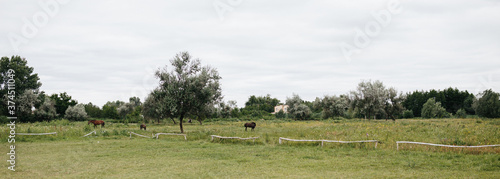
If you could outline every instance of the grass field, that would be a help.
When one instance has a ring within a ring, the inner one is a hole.
[[[397,152],[395,141],[403,140],[456,145],[477,145],[500,144],[500,119],[439,119],[423,120],[374,121],[354,120],[326,121],[256,121],[258,127],[253,131],[244,132],[243,123],[247,121],[235,122],[210,122],[203,125],[195,124],[187,124],[185,128],[188,140],[180,136],[161,136],[158,140],[135,136],[129,138],[129,131],[149,136],[153,133],[164,132],[179,132],[179,127],[170,123],[158,125],[148,124],[148,131],[140,131],[138,124],[107,124],[105,128],[96,130],[98,134],[87,137],[80,137],[94,130],[83,122],[69,122],[65,120],[30,124],[17,124],[16,132],[58,132],[58,135],[42,136],[16,136],[16,172],[7,169],[8,163],[4,162],[0,174],[3,178],[286,178],[450,178],[500,178],[500,147],[487,149],[455,150],[405,144]],[[278,145],[278,137],[301,139],[360,140],[374,139],[382,142],[376,147],[372,144],[326,144],[322,148],[318,142],[288,142]],[[210,135],[249,137],[259,137],[256,141],[220,140],[210,141]],[[8,152],[7,135],[9,131],[4,124],[0,129],[4,153]],[[4,161],[9,157],[4,154]]]

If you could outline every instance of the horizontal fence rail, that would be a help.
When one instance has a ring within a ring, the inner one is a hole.
[[[130,136],[131,139],[132,135],[132,134],[143,137],[148,138],[152,138],[147,136],[146,136],[132,132],[129,132]]]
[[[323,146],[325,142],[330,143],[375,143],[375,148],[377,147],[378,143],[378,141],[377,140],[373,140],[357,141],[344,141],[326,140],[310,140],[296,139],[292,139],[281,137],[279,139],[279,144],[282,144],[282,141],[286,141],[303,142],[321,142],[321,146]]]
[[[421,142],[403,141],[397,141],[397,150],[399,150],[399,144],[403,143],[410,144],[426,145],[433,146],[445,147],[454,148],[475,148],[492,147],[500,147],[500,145],[489,145],[471,146],[463,146],[449,145],[439,144],[427,143]]]
[[[81,137],[86,137],[93,133],[96,134],[96,131],[95,130],[91,132]]]
[[[56,134],[57,136],[57,132],[52,132],[50,133],[15,133],[15,135],[49,135]]]
[[[211,139],[213,142],[214,138],[227,139],[232,139],[247,140],[253,140],[254,143],[256,141],[254,140],[260,137],[251,137],[247,138],[235,137],[226,137],[215,135],[211,135]]]
[[[187,135],[186,134],[182,134],[170,133],[158,133],[153,136],[157,137],[155,138],[158,139],[158,136],[161,135],[171,135],[184,136],[185,140],[187,140]]]

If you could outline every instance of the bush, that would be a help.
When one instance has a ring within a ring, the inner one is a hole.
[[[467,113],[466,112],[463,108],[458,110],[457,111],[455,116],[459,118],[466,118],[467,117]]]
[[[446,109],[442,107],[440,102],[436,102],[434,98],[431,98],[427,100],[427,101],[423,106],[422,112],[421,116],[424,118],[444,118],[452,116],[449,114],[451,113],[446,112]]]
[[[68,107],[68,108],[65,113],[66,113],[65,117],[70,120],[77,121],[82,121],[87,119],[88,117],[86,111],[85,113],[85,108],[83,104],[76,104],[78,105]]]
[[[287,115],[283,110],[281,110],[275,114],[275,117],[278,119],[284,119],[288,116]]]
[[[405,110],[403,113],[403,118],[407,119],[414,118],[414,115],[412,110]]]

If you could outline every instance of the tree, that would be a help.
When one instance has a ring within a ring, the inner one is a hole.
[[[160,94],[158,96],[163,97],[159,101],[165,105],[166,111],[170,112],[171,116],[179,118],[179,124],[181,133],[184,133],[183,126],[183,119],[189,115],[197,115],[197,110],[204,109],[209,105],[214,104],[222,99],[221,90],[219,81],[221,78],[216,69],[206,66],[202,67],[199,59],[193,59],[188,52],[182,52],[178,54],[170,61],[173,68],[172,72],[168,70],[166,66],[164,70],[157,70],[156,75],[160,81],[160,85],[157,89]]]
[[[321,110],[323,119],[325,119],[338,116],[345,116],[346,112],[349,107],[349,98],[345,95],[340,95],[340,97],[334,96],[326,96],[322,99],[317,98],[313,103],[313,108]]]
[[[77,101],[72,99],[72,97],[65,92],[59,94],[54,94],[50,96],[51,99],[55,101],[55,105],[57,114],[61,116],[65,115],[65,113],[68,107],[70,106],[74,106],[79,103]]]
[[[359,113],[364,114],[365,118],[371,119],[373,117],[375,120],[377,113],[384,112],[384,108],[386,103],[386,92],[385,87],[382,82],[378,81],[370,82],[372,81],[366,81],[368,82],[363,81],[359,83],[356,91],[350,91],[353,98],[352,103],[352,108],[357,108]]]
[[[403,108],[402,102],[404,99],[404,98],[401,93],[399,96],[397,92],[392,86],[391,88],[387,89],[386,94],[387,95],[386,97],[384,110],[388,117],[390,117],[394,122],[396,118],[396,116],[399,116],[404,110],[404,106]]]
[[[38,101],[38,95],[33,90],[29,89],[27,89],[20,95],[14,100],[16,105],[16,112],[18,119],[23,122],[34,122],[34,121],[32,113],[34,106]]]
[[[257,117],[262,117],[262,113],[266,113],[268,114],[274,112],[274,107],[278,105],[281,102],[276,98],[272,98],[270,94],[265,95],[267,96],[258,96],[258,97],[254,95],[250,96],[248,100],[245,104],[244,111],[244,113],[249,114],[258,114]]]
[[[422,112],[421,116],[425,118],[440,118],[449,117],[449,113],[445,111],[447,110],[446,109],[442,107],[440,102],[435,102],[437,101],[433,98],[429,98],[425,104],[423,105]]]
[[[473,107],[478,115],[482,117],[492,118],[496,118],[500,117],[500,97],[499,99],[500,94],[495,92],[490,89],[489,89],[479,94],[480,98],[474,101],[473,106]]]
[[[103,116],[103,111],[98,107],[100,106],[95,105],[90,102],[84,106],[85,108],[85,110],[89,117],[96,118],[102,118]]]
[[[451,87],[441,91],[442,90],[435,91],[437,90],[423,91],[416,91],[412,93],[407,93],[406,98],[403,102],[403,106],[408,109],[412,110],[414,112],[414,116],[419,117],[421,116],[421,111],[424,103],[426,103],[429,98],[434,98],[436,102],[441,102],[442,106],[450,113],[455,113],[459,109],[463,108],[469,114],[473,114],[475,113],[472,107],[472,103],[475,96],[467,91],[460,91],[456,88],[451,88]]]
[[[305,105],[303,100],[301,99],[299,95],[295,94],[292,94],[294,95],[290,98],[287,97],[286,101],[286,105],[290,106],[289,107],[288,112],[292,115],[294,119],[305,120],[310,118],[312,113],[310,109],[307,105]]]
[[[6,96],[8,91],[8,83],[11,76],[13,80],[9,81],[15,81],[15,89],[13,89],[16,97],[20,97],[25,91],[30,90],[36,94],[38,90],[42,85],[38,76],[38,74],[34,73],[34,68],[27,65],[27,60],[18,56],[12,56],[11,58],[5,57],[0,58],[0,97],[2,100],[0,103],[0,115],[7,115],[7,100],[3,100]],[[8,72],[11,68],[16,73],[11,73],[10,77]]]
[[[82,104],[78,104],[74,106],[69,106],[66,111],[65,113],[65,117],[69,120],[78,121],[82,121],[88,118],[87,114],[85,111],[85,106]]]
[[[55,102],[47,96],[45,96],[45,99],[43,103],[36,109],[35,113],[35,117],[39,120],[49,121],[57,117],[56,109],[55,106]]]
[[[102,113],[102,117],[112,119],[118,119],[119,117],[116,107],[114,105],[106,104],[103,106]]]

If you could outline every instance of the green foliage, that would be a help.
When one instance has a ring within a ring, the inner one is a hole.
[[[119,119],[119,117],[116,107],[112,105],[107,104],[103,106],[102,116],[105,118],[114,119]]]
[[[32,113],[32,109],[34,106],[38,101],[38,95],[33,90],[27,89],[29,90],[26,90],[21,94],[14,100],[16,104],[16,114],[18,118],[22,122],[33,122],[37,121],[34,117]]]
[[[312,112],[310,108],[306,105],[305,105],[303,100],[301,99],[299,95],[295,94],[292,94],[294,95],[290,98],[287,97],[286,101],[286,105],[290,106],[289,107],[288,111],[291,116],[295,119],[302,120],[310,119],[311,117]]]
[[[412,110],[405,110],[403,113],[403,118],[407,119],[414,118],[414,115]]]
[[[421,116],[425,118],[443,118],[450,117],[450,114],[442,107],[440,102],[436,102],[434,98],[431,98],[427,100],[427,101],[423,106],[422,112]]]
[[[85,113],[85,108],[83,104],[78,104],[74,106],[69,106],[66,111],[65,114],[65,118],[66,118],[73,121],[82,121],[87,119],[88,117],[86,111]]]
[[[467,116],[467,114],[465,110],[464,109],[460,109],[457,111],[455,116],[459,118],[466,118]]]
[[[351,104],[351,108],[356,109],[356,113],[364,115],[364,117],[369,119],[374,118],[374,119],[378,118],[389,117],[394,120],[403,112],[404,108],[401,103],[404,99],[403,95],[398,95],[397,91],[392,87],[387,89],[381,81],[376,80],[375,82],[369,81],[363,81],[359,83],[357,89],[350,92],[353,97]]]
[[[10,78],[8,72],[11,69],[16,72],[11,74],[15,82],[15,89],[10,89],[16,92],[15,93],[16,97],[21,96],[24,92],[28,90],[33,91],[37,91],[42,85],[39,80],[38,74],[34,73],[34,68],[28,66],[26,59],[19,56],[12,56],[11,58],[7,57],[2,57],[0,60],[0,97],[2,100],[0,103],[0,115],[4,115],[7,116],[7,103],[4,99],[5,95],[7,95],[8,91],[8,81]],[[23,117],[29,117],[28,115]]]
[[[316,98],[316,99],[313,103],[313,109],[318,109],[314,111],[321,111],[322,115],[323,120],[324,119],[341,116],[345,116],[349,107],[350,104],[349,99],[346,95],[341,95],[340,97],[334,96],[324,96],[323,99]]]
[[[199,59],[193,59],[188,52],[182,52],[178,54],[170,61],[174,70],[169,71],[166,69],[157,71],[156,75],[160,80],[160,85],[157,89],[159,101],[164,107],[167,113],[174,117],[179,118],[181,134],[184,132],[182,122],[184,118],[193,115],[199,116],[206,115],[207,108],[221,100],[222,98],[221,90],[219,81],[221,78],[216,69],[206,66],[202,67]]]
[[[69,106],[73,106],[77,104],[78,104],[77,101],[72,99],[72,97],[65,92],[58,94],[54,94],[49,97],[53,100],[54,100],[55,104],[56,111],[58,115],[63,116],[68,108]]]
[[[495,92],[490,89],[486,90],[480,94],[480,98],[474,101],[473,106],[476,112],[480,117],[495,118],[499,118],[500,116],[500,94]]]
[[[42,121],[50,121],[56,118],[57,116],[55,105],[55,103],[52,99],[47,96],[46,95],[44,101],[35,112],[35,116],[38,120]]]
[[[0,116],[0,124],[2,124],[9,123],[11,121],[6,117],[8,116]]]
[[[442,90],[436,91],[437,90],[423,91],[416,91],[411,93],[407,93],[406,98],[403,102],[403,106],[407,109],[414,111],[414,116],[420,117],[422,112],[423,104],[426,103],[429,98],[434,98],[436,102],[441,102],[442,106],[445,108],[447,112],[451,113],[455,113],[458,109],[462,109],[466,110],[467,114],[474,114],[474,111],[472,107],[472,103],[475,96],[467,91],[460,91],[456,88],[451,88],[451,87],[441,91]]]
[[[287,118],[287,113],[286,113],[282,110],[278,111],[280,112],[275,113],[275,117],[278,119],[283,119]]]
[[[100,118],[104,117],[103,115],[103,111],[96,105],[95,105],[90,102],[91,103],[85,104],[85,110],[89,117],[96,118]]]
[[[269,113],[274,112],[274,107],[280,103],[280,101],[276,98],[272,98],[269,93],[265,96],[260,96],[256,97],[255,95],[250,96],[248,100],[245,104],[245,110],[255,110],[259,111],[260,110],[265,111]]]

